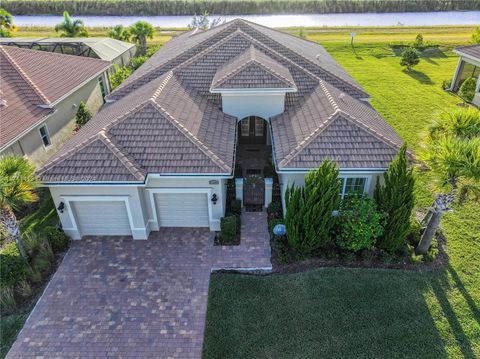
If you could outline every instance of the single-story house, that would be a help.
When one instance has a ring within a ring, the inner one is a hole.
[[[205,227],[218,231],[220,219],[225,214],[228,180],[234,177],[262,176],[270,160],[278,175],[282,198],[289,184],[302,184],[306,173],[328,159],[336,161],[341,169],[342,187],[341,196],[354,192],[372,193],[377,177],[384,172],[402,144],[402,140],[368,103],[369,96],[333,59],[321,45],[240,19],[236,19],[207,31],[191,31],[172,39],[107,97],[107,105],[38,172],[42,180],[51,192],[66,234],[76,239],[86,235],[132,235],[134,239],[146,239],[151,231],[157,231],[161,227]],[[243,200],[254,198],[249,191],[257,191],[262,185],[243,185]]]
[[[80,102],[84,101],[91,112],[95,114],[104,103],[104,98],[109,92],[109,85],[107,73],[111,63],[102,60],[40,51],[7,46],[0,46],[0,155],[12,153],[29,157],[38,166],[54,153],[72,136],[75,125],[75,116]]]
[[[107,61],[112,64],[116,64],[122,67],[128,65],[131,59],[136,53],[136,48],[135,44],[118,40],[111,38],[98,38],[94,37],[80,38],[20,38],[0,38],[0,45],[13,46],[57,53],[74,55],[99,59]]]
[[[476,81],[476,88],[474,97],[472,101],[476,106],[480,106],[480,44],[475,45],[463,46],[454,49],[454,52],[459,55],[459,61],[452,81],[451,90],[456,93],[464,81],[469,78],[474,78]]]

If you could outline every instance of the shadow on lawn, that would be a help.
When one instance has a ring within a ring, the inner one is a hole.
[[[432,84],[434,83],[429,76],[421,72],[413,69],[409,71],[407,70],[403,70],[403,72],[419,82],[423,84]]]

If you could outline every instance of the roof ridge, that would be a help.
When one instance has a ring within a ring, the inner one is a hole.
[[[6,58],[7,60],[12,66],[20,75],[30,86],[45,104],[50,104],[51,102],[28,76],[25,72],[17,63],[7,51],[6,51],[4,46],[0,46],[0,49]]]
[[[287,49],[313,65],[318,67],[348,86],[351,86],[360,91],[368,95],[362,88],[356,85],[350,83],[328,70],[321,66],[320,66],[296,51],[291,48],[287,46],[282,44],[274,39],[270,36],[264,33],[262,33],[258,30],[252,27],[251,24],[257,25],[270,30],[276,31],[280,33],[285,34],[297,39],[304,40],[290,34],[284,33],[277,30],[272,29],[265,26],[250,22],[243,19],[241,20],[246,23],[248,26],[258,33],[260,33],[267,37],[272,41]],[[315,44],[321,47],[321,45],[315,42],[309,40],[305,40]]]
[[[174,71],[170,70],[165,78],[161,83],[157,89],[155,90],[150,99],[156,101],[156,100],[167,84],[173,76],[173,72]]]
[[[167,119],[195,145],[209,158],[220,168],[227,171],[231,171],[231,168],[209,148],[196,137],[192,132],[176,119],[165,109],[159,104],[155,100],[151,99],[152,104],[159,110],[166,115]]]
[[[135,160],[126,154],[122,152],[117,141],[108,136],[106,130],[101,130],[98,135],[99,139],[104,143],[113,155],[119,159],[119,160],[132,175],[137,179],[143,181],[145,177],[144,178],[144,173],[141,169],[143,168],[137,164]]]

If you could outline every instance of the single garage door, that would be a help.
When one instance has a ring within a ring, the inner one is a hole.
[[[157,216],[160,227],[209,227],[209,221],[207,197],[206,193],[160,193],[155,195],[155,199],[157,211]]]
[[[132,235],[127,212],[125,202],[121,201],[100,201],[96,202],[92,201],[79,201],[73,203],[74,210],[77,223],[81,235]]]

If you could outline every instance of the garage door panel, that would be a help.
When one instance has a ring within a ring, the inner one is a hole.
[[[78,201],[73,203],[74,210],[78,228],[82,236],[85,235],[131,235],[131,230],[125,202],[121,201]]]
[[[204,193],[159,193],[155,195],[155,200],[158,220],[160,227],[209,227],[209,221],[207,195]]]

